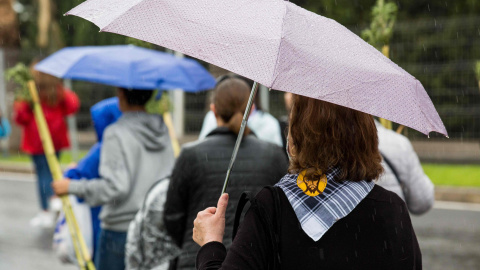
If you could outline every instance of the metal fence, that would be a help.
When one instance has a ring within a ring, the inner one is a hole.
[[[480,139],[480,85],[474,71],[474,63],[480,59],[480,17],[463,17],[454,19],[450,18],[401,22],[396,22],[395,31],[390,45],[391,59],[421,81],[430,96],[446,126],[451,138],[466,139]],[[73,88],[82,100],[82,105],[77,118],[79,130],[91,130],[91,124],[89,109],[92,105],[100,100],[114,95],[115,91],[113,87],[82,82],[73,82]],[[200,130],[204,116],[208,109],[208,92],[192,94],[185,94],[185,109],[184,118],[186,134],[197,134]],[[276,118],[285,114],[282,92],[272,91],[268,95],[268,109]],[[408,136],[414,139],[426,137],[417,132],[408,129]],[[17,57],[19,61],[29,58],[23,53]],[[353,27],[352,31],[359,33],[363,27]]]
[[[451,139],[480,139],[480,91],[479,78],[475,77],[474,66],[476,61],[480,61],[480,17],[467,17],[465,18],[422,20],[407,22],[397,22],[390,46],[390,51],[392,60],[418,79],[424,86],[432,100],[449,133]],[[270,96],[270,112],[277,117],[284,114],[282,93],[271,91]],[[424,134],[411,130],[407,130],[407,135],[413,139],[425,138]],[[353,32],[360,32],[359,28],[353,28]]]
[[[480,61],[480,17],[463,17],[452,19],[440,19],[420,20],[413,22],[401,22],[396,25],[393,41],[391,45],[392,59],[402,67],[422,82],[442,118],[451,138],[464,139],[480,139],[480,87],[479,82],[480,78],[476,78],[474,68],[476,61]],[[419,133],[411,133],[411,137],[417,137]]]

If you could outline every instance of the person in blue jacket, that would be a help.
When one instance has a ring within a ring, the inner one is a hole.
[[[0,107],[0,140],[8,138],[11,132],[11,127],[9,122],[7,118],[2,115],[2,111]],[[8,152],[7,148],[5,148],[3,154],[5,156],[9,155],[8,154]]]
[[[97,136],[98,142],[92,147],[84,158],[78,162],[77,166],[68,170],[64,174],[64,176],[73,180],[88,179],[95,179],[99,178],[99,170],[100,156],[102,141],[102,136],[106,127],[115,122],[120,117],[122,113],[119,108],[117,96],[103,100],[92,106],[90,110],[95,129]],[[96,247],[96,244],[100,230],[100,223],[99,214],[102,206],[91,208],[93,235],[93,247]]]
[[[11,127],[7,118],[8,117],[3,117],[2,112],[0,107],[0,139],[2,139],[6,138],[10,135],[11,131]]]

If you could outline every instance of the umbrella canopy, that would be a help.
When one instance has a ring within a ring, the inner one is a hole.
[[[176,57],[170,54],[129,45],[118,45],[116,46],[99,46],[71,47],[62,49],[43,60],[35,66],[36,70],[61,78],[89,81],[131,89],[156,89],[169,90],[178,88],[188,92],[195,92],[210,89],[215,86],[215,80],[206,69],[195,60]]]
[[[96,24],[102,31],[122,34],[163,46],[206,61],[251,79],[271,88],[319,99],[375,115],[408,126],[426,134],[433,131],[447,135],[446,129],[421,83],[374,48],[347,29],[333,20],[315,14],[286,1],[256,0],[224,0],[220,1],[210,0],[180,1],[170,0],[88,0],[66,13],[84,18]]]

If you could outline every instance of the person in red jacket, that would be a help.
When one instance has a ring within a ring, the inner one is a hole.
[[[25,152],[31,155],[34,164],[37,177],[39,197],[42,211],[31,221],[31,225],[36,226],[51,227],[54,223],[54,217],[48,212],[50,199],[53,195],[53,191],[51,187],[52,177],[46,159],[30,102],[22,100],[17,100],[14,105],[14,121],[23,128],[22,137],[21,149]],[[61,150],[69,147],[69,143],[67,127],[65,120],[65,116],[73,114],[78,110],[80,105],[79,100],[76,94],[68,89],[65,89],[59,79],[50,75],[36,71],[31,68],[31,72],[36,84],[38,90],[42,108],[49,128],[55,150],[58,158]],[[33,62],[31,67],[37,63]]]

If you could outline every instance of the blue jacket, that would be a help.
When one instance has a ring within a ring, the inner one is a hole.
[[[10,135],[11,131],[11,127],[7,118],[3,117],[0,117],[0,139],[5,138],[6,138]]]
[[[101,101],[90,108],[91,114],[97,136],[99,142],[94,145],[83,159],[77,163],[77,167],[69,170],[65,172],[65,177],[72,179],[91,179],[100,177],[98,169],[99,165],[101,144],[103,132],[107,126],[115,122],[122,114],[118,106],[118,99],[115,97]]]

